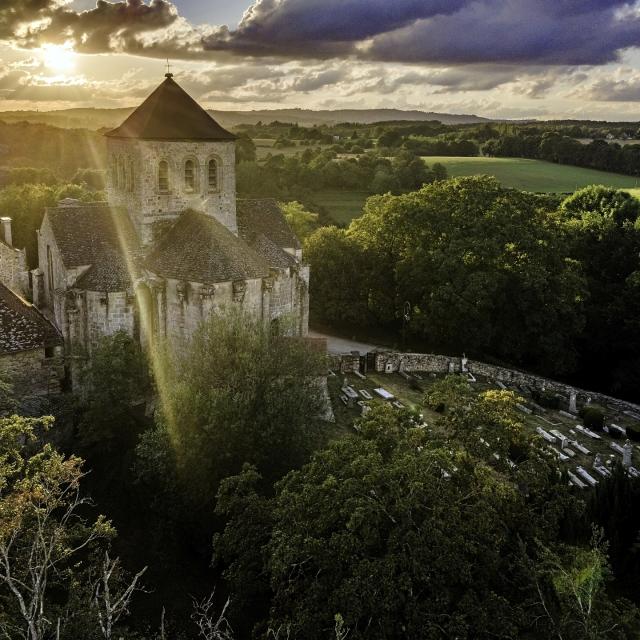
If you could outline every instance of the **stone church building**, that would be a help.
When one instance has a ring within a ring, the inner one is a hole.
[[[301,246],[274,200],[236,200],[235,136],[224,129],[167,74],[163,83],[119,127],[106,134],[108,158],[107,202],[85,203],[69,199],[46,211],[38,236],[39,267],[33,274],[33,303],[50,317],[64,339],[66,356],[86,358],[99,338],[122,329],[146,345],[155,337],[178,341],[189,337],[206,316],[234,304],[270,326],[285,322],[288,332],[304,336],[308,331],[309,268],[303,264]]]

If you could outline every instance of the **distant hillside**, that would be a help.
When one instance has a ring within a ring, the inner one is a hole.
[[[267,123],[274,121],[288,122],[306,126],[325,124],[330,125],[345,122],[368,124],[376,122],[399,121],[439,121],[444,124],[474,124],[492,121],[473,115],[462,115],[417,111],[406,111],[393,109],[333,110],[278,109],[274,110],[239,111],[210,111],[213,117],[224,126],[230,128],[243,124],[254,124],[260,121]],[[133,110],[133,108],[101,109],[78,108],[55,111],[10,111],[0,112],[0,120],[7,122],[27,121],[48,124],[66,128],[82,128],[97,129],[114,127],[121,123]]]

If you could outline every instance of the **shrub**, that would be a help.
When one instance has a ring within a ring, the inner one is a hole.
[[[580,416],[584,422],[584,426],[595,431],[602,431],[604,426],[605,413],[603,409],[596,405],[587,405],[580,410]]]

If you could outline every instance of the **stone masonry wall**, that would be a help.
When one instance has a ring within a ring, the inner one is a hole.
[[[27,296],[29,291],[28,282],[28,275],[26,259],[26,252],[7,245],[0,240],[0,282],[13,291],[23,296]]]
[[[152,241],[156,223],[174,219],[181,212],[190,208],[213,216],[237,234],[236,209],[235,142],[177,142],[128,140],[108,138],[108,161],[107,194],[110,205],[126,207],[145,246]],[[114,180],[115,168],[121,160],[124,165],[126,177],[133,168],[133,187],[118,187]],[[169,192],[161,193],[158,188],[158,169],[160,161],[167,161],[169,165]],[[210,192],[208,186],[208,161],[215,158],[218,163],[218,190]],[[195,162],[195,188],[191,192],[185,187],[184,172],[185,162],[190,159]]]
[[[568,396],[572,393],[576,393],[579,402],[585,403],[589,397],[593,402],[614,408],[621,411],[629,411],[640,412],[640,405],[618,399],[602,394],[573,387],[569,385],[529,373],[476,361],[468,360],[466,369],[473,374],[500,381],[505,384],[520,385],[526,385],[532,388],[541,388]],[[461,358],[430,354],[381,352],[376,355],[375,371],[386,372],[388,367],[393,371],[436,373],[442,374],[451,371],[460,372],[462,365]],[[351,356],[345,356],[350,367],[352,365]]]
[[[191,282],[182,282],[170,279],[166,281],[166,287],[156,302],[158,310],[158,332],[172,340],[182,340],[190,337],[210,314],[217,313],[236,304],[240,304],[247,313],[256,318],[260,318],[262,313],[262,283],[260,279],[249,280],[243,283],[244,295],[239,294],[237,286],[234,295],[234,283],[218,283],[211,287]]]
[[[45,358],[44,348],[0,356],[0,374],[13,385],[16,397],[27,395],[40,395],[55,394],[60,392],[60,385],[64,376],[63,362],[61,358]]]

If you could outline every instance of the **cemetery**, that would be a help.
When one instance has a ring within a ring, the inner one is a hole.
[[[601,479],[608,476],[617,463],[622,463],[632,477],[640,477],[640,443],[627,438],[627,429],[640,431],[640,414],[617,403],[603,404],[604,421],[601,429],[589,428],[580,415],[580,409],[586,407],[597,408],[587,395],[585,402],[577,403],[577,392],[564,395],[560,393],[548,394],[555,400],[553,408],[543,406],[534,400],[535,389],[525,384],[509,384],[483,375],[451,371],[455,375],[465,375],[474,394],[493,389],[514,391],[520,398],[515,407],[521,415],[522,425],[539,436],[541,446],[566,469],[570,483],[578,489],[585,489],[596,486]],[[342,432],[350,432],[356,419],[367,412],[374,404],[387,403],[398,409],[404,408],[420,413],[427,428],[438,429],[438,420],[442,415],[424,406],[424,396],[432,383],[452,373],[418,372],[408,373],[404,370],[371,371],[364,374],[356,369],[344,373],[337,367],[329,372],[328,385],[337,425]]]

